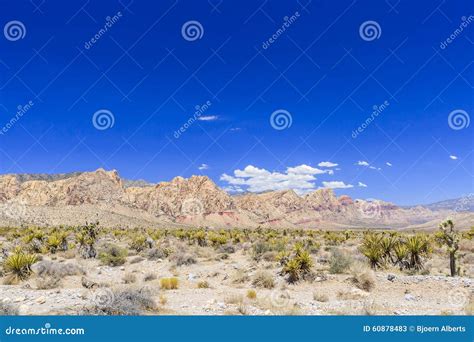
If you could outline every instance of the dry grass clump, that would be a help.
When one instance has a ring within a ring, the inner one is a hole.
[[[166,290],[178,289],[179,282],[178,278],[174,277],[169,277],[171,278],[164,278],[160,279],[160,288]]]
[[[70,262],[68,263],[55,262],[46,260],[42,260],[42,261],[35,263],[31,268],[34,273],[41,277],[48,277],[63,278],[67,276],[84,275],[85,271],[79,266]]]
[[[244,300],[243,296],[240,294],[233,294],[225,298],[225,303],[230,304],[238,305],[243,304]]]
[[[136,282],[137,280],[137,276],[132,273],[126,273],[123,277],[122,279],[125,284],[131,284]]]
[[[85,309],[85,314],[92,315],[121,315],[128,316],[143,315],[149,311],[156,310],[157,307],[150,290],[146,288],[127,288],[123,289],[115,289],[111,290],[109,297],[111,299],[104,304],[91,307]]]
[[[252,289],[249,289],[247,292],[247,298],[252,300],[256,299],[257,295],[256,291]]]
[[[340,274],[344,273],[349,270],[349,269],[353,262],[351,256],[344,252],[339,249],[334,249],[331,251],[331,255],[329,261],[329,273],[334,274]]]
[[[148,260],[153,260],[164,259],[168,257],[171,253],[171,252],[169,249],[165,248],[153,248],[149,250],[146,255]]]
[[[129,252],[125,249],[113,244],[108,244],[99,254],[99,258],[102,264],[110,266],[118,266],[122,265],[126,262],[126,258]]]
[[[314,292],[313,294],[313,298],[315,301],[322,302],[328,302],[329,300],[329,296],[326,294],[325,294]]]
[[[157,278],[156,274],[152,273],[147,273],[144,277],[143,279],[145,282],[152,281],[156,279],[157,279]]]
[[[264,271],[258,271],[254,276],[252,281],[252,285],[258,287],[270,289],[274,288],[275,284],[274,278],[272,274],[270,272]]]
[[[369,292],[373,290],[376,286],[376,282],[375,273],[371,270],[363,266],[357,266],[353,267],[351,271],[352,275],[351,281],[356,287],[362,290]]]
[[[178,266],[189,265],[194,264],[197,262],[195,256],[189,253],[183,252],[179,252],[175,254],[174,254],[171,259],[177,267]]]
[[[130,261],[129,260],[130,264],[134,264],[139,263],[145,260],[146,259],[140,256],[135,256],[137,257],[133,257]]]
[[[12,316],[17,315],[19,314],[19,310],[18,307],[11,303],[1,302],[0,303],[0,316]]]
[[[242,269],[238,269],[232,276],[231,279],[232,283],[237,284],[241,284],[250,281],[250,277],[246,271]]]
[[[197,285],[197,287],[201,289],[208,288],[210,287],[209,283],[206,281],[199,281]]]
[[[50,289],[57,288],[61,286],[61,278],[53,276],[47,276],[45,277],[38,277],[36,280],[36,288],[40,290],[45,290]]]

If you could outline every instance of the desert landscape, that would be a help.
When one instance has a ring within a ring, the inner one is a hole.
[[[175,178],[171,181],[155,184],[121,179],[117,172],[101,170],[59,175],[0,175],[0,258],[1,270],[0,313],[26,315],[458,315],[473,315],[474,227],[471,197],[424,206],[402,207],[379,200],[368,201],[335,195],[331,189],[322,189],[302,195],[290,190],[230,195],[206,177]]]

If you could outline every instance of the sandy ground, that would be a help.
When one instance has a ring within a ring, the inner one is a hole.
[[[316,262],[316,278],[312,281],[305,281],[289,285],[279,273],[281,268],[276,262],[254,261],[241,250],[228,255],[228,259],[219,260],[209,247],[200,253],[209,255],[197,257],[197,264],[176,266],[169,260],[152,261],[145,259],[136,263],[129,263],[137,256],[129,256],[125,265],[116,267],[104,266],[96,259],[83,260],[79,258],[65,259],[58,255],[54,257],[54,262],[73,263],[86,270],[85,279],[105,286],[87,290],[81,283],[82,275],[67,276],[63,278],[59,287],[46,290],[36,289],[36,275],[17,285],[0,285],[0,300],[18,306],[21,315],[79,314],[83,308],[95,304],[100,296],[108,293],[109,288],[129,287],[134,288],[148,287],[160,307],[153,314],[202,315],[231,315],[235,314],[258,315],[374,315],[416,315],[465,314],[465,308],[474,292],[473,279],[466,277],[449,277],[442,275],[407,275],[396,271],[377,271],[375,288],[369,292],[358,289],[352,283],[350,274],[329,274],[324,271],[324,262]],[[252,277],[259,270],[266,270],[274,276],[276,286],[272,289],[259,288],[252,285]],[[179,279],[179,288],[175,290],[160,290],[160,278],[175,276]],[[137,280],[131,284],[125,284],[123,279],[126,274],[134,274]],[[249,276],[242,283],[234,283],[236,274]],[[256,299],[247,298],[248,289],[256,290]],[[153,280],[144,282],[144,276],[151,273],[157,277]],[[197,288],[200,281],[207,281],[209,288]]]

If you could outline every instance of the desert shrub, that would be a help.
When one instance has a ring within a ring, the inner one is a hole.
[[[84,314],[95,315],[118,315],[131,316],[142,315],[151,310],[155,310],[157,306],[149,289],[145,288],[135,289],[137,288],[128,288],[124,289],[120,289],[110,290],[110,301],[104,305],[98,305],[88,308],[86,308]]]
[[[316,293],[313,293],[313,298],[315,301],[322,302],[328,302],[329,300],[329,299],[328,295],[319,293],[314,292]]]
[[[137,234],[139,235],[137,235],[133,236],[131,241],[130,244],[130,248],[138,252],[142,251],[143,250],[147,247],[147,240],[146,236]]]
[[[423,259],[428,256],[431,252],[431,247],[429,237],[423,234],[418,234],[410,236],[406,239],[406,246],[408,250],[409,256],[409,268],[417,270],[423,269]]]
[[[80,275],[84,275],[85,271],[79,266],[75,264],[71,263],[63,263],[50,261],[46,260],[42,260],[34,264],[31,268],[34,273],[41,277],[50,277],[63,278],[67,276]]]
[[[269,243],[265,241],[258,241],[252,245],[252,255],[255,260],[260,260],[260,259],[266,252],[270,252],[272,249]]]
[[[274,278],[272,274],[266,271],[257,271],[253,277],[252,281],[252,285],[258,287],[270,289],[274,288],[275,284]]]
[[[256,299],[257,295],[256,291],[252,289],[249,289],[247,292],[247,298],[251,299],[253,299],[251,300]]]
[[[102,264],[110,266],[118,266],[122,265],[126,262],[126,258],[128,254],[126,249],[125,249],[113,244],[108,244],[99,254],[99,258],[102,263]]]
[[[375,288],[376,284],[376,280],[374,272],[371,270],[359,265],[355,265],[351,270],[352,275],[351,280],[354,285],[358,288],[365,291],[370,292]]]
[[[230,254],[235,253],[235,247],[229,244],[225,244],[227,245],[223,245],[219,248],[219,252],[222,253]]]
[[[95,244],[97,240],[100,231],[99,226],[99,222],[95,222],[97,223],[92,223],[79,227],[76,234],[76,240],[79,245],[79,251],[81,256],[85,259],[91,258],[95,258],[97,253],[96,251]]]
[[[208,239],[212,244],[212,245],[216,247],[219,246],[224,245],[226,244],[228,240],[227,236],[221,233],[210,232],[208,235]]]
[[[145,282],[152,281],[156,279],[157,279],[157,278],[156,274],[152,273],[147,273],[144,277],[143,279]]]
[[[210,287],[209,283],[206,281],[199,281],[197,285],[197,287],[201,289],[208,288]]]
[[[331,256],[329,260],[329,272],[332,274],[341,274],[347,271],[350,267],[352,263],[352,259],[348,254],[343,252],[338,249],[333,249],[331,253]]]
[[[137,276],[132,273],[126,273],[123,277],[122,279],[125,284],[131,284],[136,282],[137,280]]]
[[[169,277],[171,278],[164,278],[160,279],[160,288],[165,290],[178,289],[179,282],[178,278],[174,277]]]
[[[31,267],[38,259],[36,255],[24,253],[20,250],[16,250],[16,251],[7,257],[3,264],[4,271],[8,274],[7,275],[6,283],[13,284],[19,281],[27,279],[32,273]]]
[[[47,240],[46,244],[49,251],[54,254],[58,251],[66,251],[68,248],[68,244],[67,240],[68,234],[69,233],[65,232],[56,231],[50,235]]]
[[[373,269],[375,269],[381,265],[383,260],[384,252],[381,246],[382,235],[375,233],[368,233],[364,235],[360,249],[361,253],[368,259],[370,264]]]
[[[56,277],[52,276],[47,276],[45,277],[38,277],[36,280],[36,288],[40,290],[44,290],[57,288],[61,286],[61,278]]]
[[[310,255],[302,246],[302,245],[297,243],[294,248],[293,255],[287,260],[282,269],[281,274],[287,276],[287,281],[290,283],[294,283],[302,279],[309,279],[312,274],[311,269],[313,265],[313,261]]]
[[[11,303],[8,303],[0,301],[0,316],[12,316],[17,315],[19,314],[19,310],[18,307]]]
[[[140,256],[135,256],[137,257],[133,257],[130,261],[130,264],[134,264],[139,263],[145,260],[146,259]]]
[[[148,259],[149,260],[153,260],[164,259],[168,257],[171,253],[172,252],[168,249],[164,248],[151,248],[146,255]]]
[[[235,271],[231,278],[232,283],[237,284],[239,284],[247,282],[250,280],[250,277],[246,271],[242,269],[239,269]]]
[[[197,262],[195,256],[189,253],[183,252],[178,252],[173,255],[171,260],[173,261],[176,266],[180,266],[187,265],[195,264]]]

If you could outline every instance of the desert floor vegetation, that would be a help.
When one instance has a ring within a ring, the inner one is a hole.
[[[224,314],[247,315],[295,314],[312,315],[339,314],[385,314],[389,315],[472,314],[474,283],[474,229],[458,232],[453,221],[445,221],[431,231],[360,230],[331,231],[303,229],[275,229],[269,228],[247,229],[176,228],[170,229],[126,229],[102,227],[98,222],[77,227],[0,227],[0,314],[41,315],[70,314],[119,315],[220,315]]]

